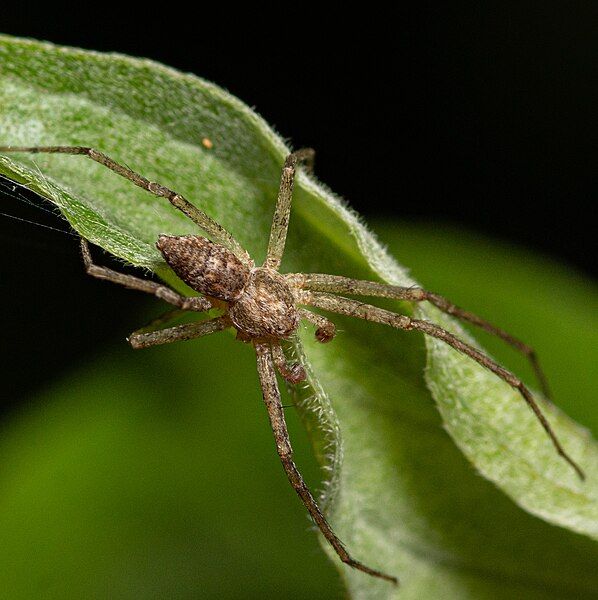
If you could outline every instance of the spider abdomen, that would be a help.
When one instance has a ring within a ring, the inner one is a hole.
[[[168,264],[177,275],[181,279],[194,290],[210,297],[226,301],[235,301],[240,297],[249,276],[249,271],[231,250],[200,236],[191,235],[183,236],[173,236],[161,235],[156,244]]]
[[[265,268],[256,268],[251,271],[247,282],[240,298],[229,306],[229,315],[236,328],[251,338],[260,339],[282,339],[290,337],[297,329],[300,320],[293,295],[283,277],[276,272]]]

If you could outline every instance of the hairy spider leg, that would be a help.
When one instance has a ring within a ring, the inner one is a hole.
[[[100,164],[156,196],[168,199],[170,203],[184,214],[206,233],[210,238],[232,250],[243,263],[250,267],[254,264],[247,252],[234,238],[234,237],[212,218],[192,204],[181,195],[162,185],[151,181],[106,155],[90,147],[76,146],[0,146],[0,153],[14,152],[33,153],[52,153],[74,155],[83,155]]]
[[[288,155],[282,169],[279,191],[271,228],[266,260],[263,266],[277,271],[279,269],[284,251],[288,229],[295,174],[298,163],[305,162],[308,171],[312,171],[315,153],[312,148],[304,148]]]
[[[264,399],[274,436],[277,451],[288,479],[322,533],[338,555],[341,561],[356,569],[368,574],[398,584],[397,578],[371,568],[352,558],[334,532],[321,511],[304,481],[293,460],[293,453],[289,438],[274,367],[274,361],[271,348],[268,344],[254,343],[257,359],[257,367]]]
[[[112,269],[97,265],[93,262],[87,240],[81,237],[80,242],[83,260],[87,274],[96,278],[108,281],[131,289],[140,291],[151,294],[183,310],[190,311],[204,312],[212,308],[211,304],[206,298],[196,296],[188,297],[180,295],[169,287],[165,285],[141,278],[121,273]]]
[[[529,361],[540,385],[542,393],[547,399],[551,399],[547,378],[541,367],[534,349],[502,329],[475,314],[461,308],[451,302],[443,296],[423,289],[419,287],[403,287],[377,282],[358,280],[340,276],[324,274],[298,274],[290,275],[302,288],[307,290],[363,296],[381,297],[412,302],[428,301],[442,311],[464,321],[468,322],[503,340],[512,347],[523,354]]]
[[[562,446],[555,433],[530,392],[523,382],[513,374],[499,365],[493,360],[475,348],[464,342],[449,332],[438,326],[429,322],[415,319],[354,300],[321,292],[306,292],[301,302],[324,310],[383,324],[399,329],[410,331],[417,330],[442,341],[473,360],[496,375],[520,393],[549,437],[558,454],[572,467],[581,479],[585,480],[585,474],[578,464],[569,456]]]
[[[225,329],[232,326],[230,320],[227,316],[222,316],[204,321],[200,321],[157,330],[149,332],[146,331],[147,327],[135,331],[129,336],[128,341],[134,349],[141,349],[164,344],[193,339],[211,334]]]

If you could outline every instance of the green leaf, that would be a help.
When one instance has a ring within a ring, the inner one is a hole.
[[[400,598],[551,596],[589,597],[598,584],[595,573],[596,547],[589,540],[531,517],[476,474],[470,463],[522,508],[551,523],[595,538],[598,534],[598,448],[586,431],[554,407],[543,406],[564,445],[588,473],[587,483],[581,483],[558,456],[520,397],[492,375],[438,342],[427,340],[426,380],[440,410],[446,430],[470,462],[466,461],[443,431],[422,376],[425,358],[421,337],[339,317],[340,334],[332,346],[317,346],[308,330],[302,335],[310,376],[310,388],[298,391],[298,401],[318,456],[327,474],[326,509],[334,527],[357,559],[403,577]],[[212,84],[149,62],[0,37],[0,145],[64,144],[92,146],[182,194],[227,228],[258,261],[263,259],[282,160],[288,149],[269,127],[247,107]],[[158,235],[196,232],[194,225],[160,199],[155,198],[82,157],[13,155],[0,158],[0,172],[22,182],[54,202],[76,230],[113,254],[134,265],[149,268],[180,288],[153,245]],[[335,273],[408,285],[414,283],[349,210],[318,183],[301,174],[296,188],[293,217],[283,270]],[[399,592],[387,585],[341,566],[353,598],[391,597]],[[436,321],[469,340],[469,336],[451,319],[423,305],[417,315]],[[200,144],[205,136],[214,143],[210,150]]]

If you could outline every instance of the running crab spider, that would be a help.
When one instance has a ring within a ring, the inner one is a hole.
[[[438,339],[477,362],[518,391],[534,413],[559,455],[584,479],[584,472],[565,451],[531,393],[520,379],[480,351],[433,323],[413,318],[345,297],[345,295],[379,297],[412,302],[429,302],[445,312],[481,328],[505,341],[529,359],[545,394],[549,395],[546,380],[532,349],[506,332],[475,315],[456,306],[440,295],[415,287],[402,287],[326,274],[281,274],[279,270],[286,242],[295,172],[300,162],[311,171],[315,152],[307,148],[290,154],[285,160],[264,264],[257,267],[245,249],[225,229],[179,194],[140,175],[92,148],[62,146],[40,147],[0,147],[1,152],[56,153],[87,156],[154,195],[165,198],[194,222],[210,239],[197,235],[175,236],[161,235],[156,244],[168,264],[180,279],[202,296],[184,297],[167,286],[94,264],[86,239],[80,239],[85,269],[89,275],[154,295],[178,309],[129,335],[129,343],[136,349],[204,336],[228,328],[235,328],[238,339],[253,345],[256,353],[258,374],[279,457],[290,482],[324,536],[344,563],[369,575],[397,583],[397,578],[370,567],[352,558],[328,523],[294,463],[277,381],[277,373],[294,385],[307,377],[301,364],[287,362],[280,342],[295,335],[302,318],[314,325],[317,340],[325,344],[335,337],[335,325],[325,317],[310,311],[308,307],[358,318],[409,331],[418,331]],[[220,316],[207,320],[172,327],[164,327],[174,312],[189,311],[204,312],[214,308],[221,310]]]

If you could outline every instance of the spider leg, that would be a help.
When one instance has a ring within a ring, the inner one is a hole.
[[[90,147],[72,146],[35,146],[31,147],[15,146],[0,146],[0,153],[14,152],[35,153],[55,153],[73,155],[83,155],[104,166],[143,189],[159,197],[167,198],[172,205],[182,212],[210,236],[213,240],[226,246],[232,250],[242,262],[251,267],[253,263],[248,254],[233,237],[233,236],[214,220],[187,200],[181,195],[160,184],[150,181],[141,175],[114,160],[108,156]]]
[[[186,297],[179,294],[167,286],[141,278],[121,273],[112,269],[105,267],[96,265],[93,261],[87,240],[81,237],[80,241],[82,254],[86,272],[93,277],[109,281],[136,290],[151,294],[183,310],[196,311],[202,312],[212,309],[211,303],[205,298],[196,296]]]
[[[276,206],[271,228],[266,260],[264,266],[277,271],[280,266],[285,246],[289,222],[295,172],[299,162],[305,162],[308,173],[313,169],[315,151],[310,148],[304,148],[288,155],[283,166]]]
[[[476,315],[457,306],[442,296],[418,287],[402,287],[376,282],[357,280],[339,276],[323,274],[290,275],[296,281],[305,289],[310,290],[364,296],[382,297],[413,302],[428,301],[442,311],[457,318],[470,323],[501,339],[527,357],[533,369],[545,398],[552,399],[547,379],[540,365],[535,350],[507,332]]]
[[[290,442],[279,392],[271,349],[268,344],[255,343],[255,349],[257,357],[257,367],[264,400],[268,413],[275,440],[277,451],[288,479],[322,533],[338,555],[341,561],[352,567],[371,575],[396,583],[399,581],[394,577],[371,568],[353,559],[348,553],[328,523],[304,481],[293,460],[292,448]]]
[[[463,354],[469,357],[485,368],[492,372],[520,393],[551,440],[557,452],[576,472],[580,479],[585,480],[585,474],[577,464],[565,451],[552,428],[531,393],[522,381],[509,371],[481,352],[440,327],[429,322],[415,319],[354,300],[325,293],[314,292],[303,298],[303,302],[316,307],[341,314],[384,324],[399,329],[410,331],[415,330],[420,331],[444,342]]]
[[[292,363],[288,363],[285,356],[281,345],[277,343],[273,343],[271,346],[273,360],[277,370],[285,380],[292,384],[296,384],[306,379],[306,373],[302,365],[298,362]]]
[[[155,331],[147,332],[147,326],[135,331],[129,336],[128,340],[131,346],[135,349],[140,349],[147,348],[152,346],[166,344],[178,341],[184,341],[211,334],[231,326],[230,320],[224,316],[220,316],[206,321],[202,321],[180,325]]]

